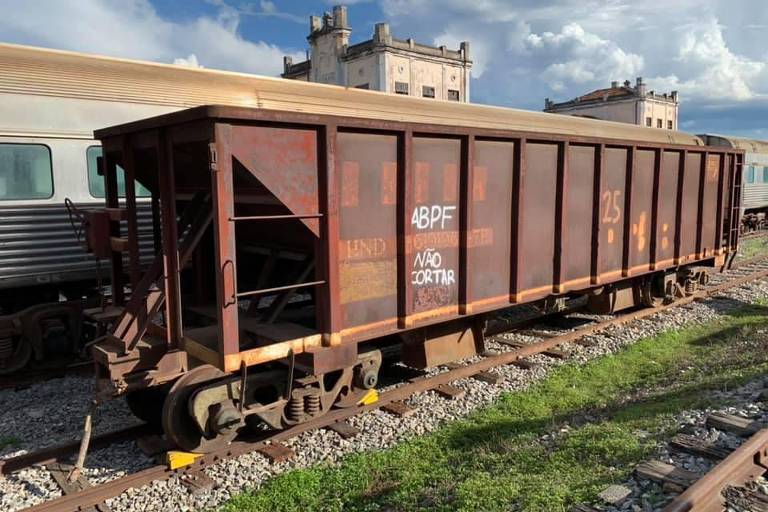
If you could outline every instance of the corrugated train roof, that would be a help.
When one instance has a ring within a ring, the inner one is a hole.
[[[394,95],[356,89],[237,73],[107,57],[0,43],[0,92],[184,107],[213,104],[386,120],[544,133],[656,143],[703,145],[698,137],[686,133],[562,115]]]

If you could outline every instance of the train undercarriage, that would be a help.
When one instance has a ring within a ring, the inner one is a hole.
[[[214,366],[189,356],[184,358],[184,371],[170,370],[169,375],[160,375],[156,370],[126,376],[124,392],[128,405],[136,416],[162,430],[169,441],[182,450],[204,453],[216,450],[230,442],[243,430],[257,431],[285,429],[318,418],[334,408],[343,408],[374,402],[380,373],[385,363],[401,362],[407,366],[422,369],[452,362],[482,353],[484,345],[484,327],[488,314],[463,320],[405,332],[363,344],[343,344],[337,347],[309,350],[257,366],[242,365],[239,371],[226,373]],[[629,308],[656,307],[693,294],[708,282],[707,268],[698,266],[653,274],[589,290],[585,293],[554,298],[565,301],[586,297],[586,311],[601,314],[615,313]],[[537,303],[543,311],[550,309],[556,301],[549,299]],[[161,383],[145,388],[141,383]]]

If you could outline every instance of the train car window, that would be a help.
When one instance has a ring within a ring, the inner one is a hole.
[[[750,184],[755,182],[755,167],[753,166],[749,166],[747,170],[746,181],[746,183],[750,183]]]
[[[53,197],[53,182],[51,152],[47,146],[38,144],[14,144],[0,143],[0,200],[47,199]]]
[[[99,146],[89,146],[86,151],[89,189],[91,195],[96,198],[105,198],[105,185],[104,176],[99,174],[97,161],[102,155],[102,148]],[[117,177],[118,193],[119,197],[125,197],[125,179],[123,169],[118,166],[117,171]],[[138,182],[136,185],[136,197],[151,197],[151,192]]]

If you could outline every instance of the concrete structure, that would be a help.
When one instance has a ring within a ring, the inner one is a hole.
[[[610,88],[596,90],[567,102],[556,103],[546,98],[544,112],[565,114],[635,124],[641,126],[674,130],[678,130],[678,116],[679,96],[677,91],[660,94],[647,90],[646,84],[638,76],[635,86],[631,86],[629,81],[625,81],[621,87],[618,82],[613,81]]]
[[[393,38],[388,23],[376,23],[373,39],[352,45],[348,44],[351,31],[347,18],[346,6],[334,6],[332,15],[310,16],[310,26],[308,60],[295,64],[290,57],[285,57],[283,78],[294,79],[429,98],[468,102],[471,64],[468,42],[461,42],[459,50],[449,50],[444,46],[436,47],[414,43],[413,39],[401,40]]]

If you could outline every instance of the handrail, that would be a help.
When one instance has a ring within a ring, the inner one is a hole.
[[[298,288],[303,287],[316,286],[321,285],[327,282],[323,280],[318,280],[320,281],[315,281],[295,284],[276,287],[245,292],[240,292],[235,295],[237,298],[281,291],[289,290]]]
[[[293,219],[319,218],[324,215],[320,213],[313,213],[311,214],[283,215],[259,216],[248,216],[230,217],[228,221],[258,220],[270,220]]]

